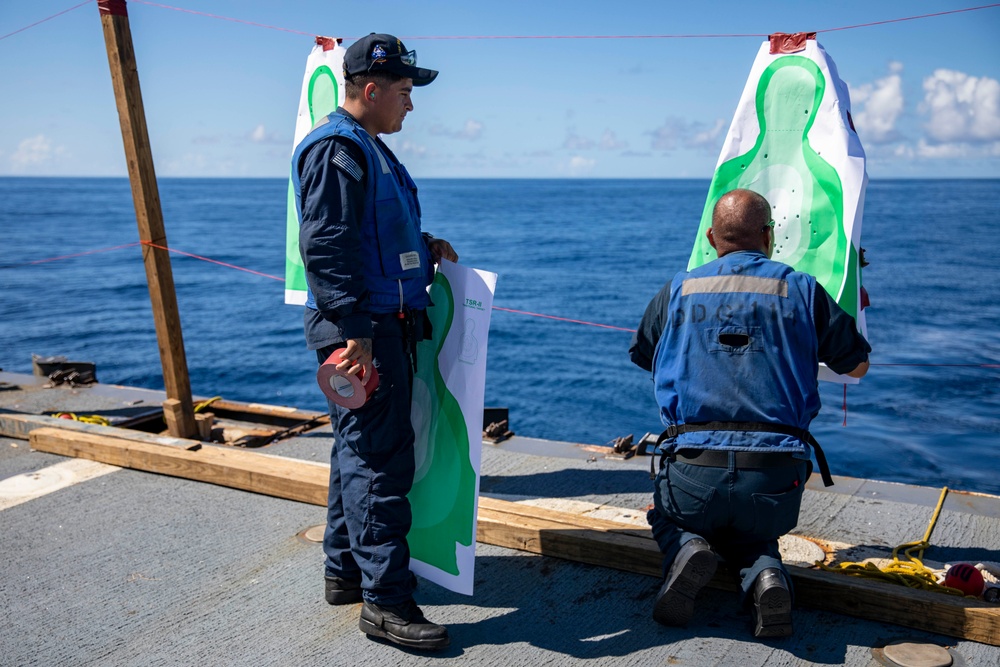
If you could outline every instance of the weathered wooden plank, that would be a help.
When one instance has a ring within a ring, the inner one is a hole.
[[[326,504],[328,469],[327,465],[208,445],[193,452],[87,433],[45,428],[31,432],[31,443],[34,449],[222,485],[318,505]],[[477,540],[481,542],[660,578],[660,553],[648,530],[628,524],[480,497]],[[1000,607],[968,598],[959,598],[880,582],[791,566],[798,604],[806,606],[1000,646]],[[735,581],[720,573],[710,585],[728,589],[735,589]]]
[[[124,467],[205,482],[317,505],[326,505],[329,469],[327,465],[275,456],[239,449],[208,445],[194,451],[176,449],[115,437],[40,427],[30,433],[30,446],[39,451],[93,460]]]
[[[142,250],[167,397],[178,402],[177,408],[166,415],[170,434],[177,437],[193,438],[197,436],[187,364],[169,254],[153,160],[148,134],[130,27],[125,3],[99,0],[98,4],[120,123],[140,240],[144,243]]]
[[[966,639],[1000,647],[1000,607],[974,599],[909,588],[876,580],[856,578],[839,574],[803,568],[789,568],[796,587],[796,601],[806,606],[847,615]]]
[[[78,432],[132,440],[165,447],[184,449],[197,449],[202,445],[199,441],[163,436],[113,427],[87,423],[41,415],[8,412],[0,411],[0,435],[29,441],[29,434],[34,430],[40,428],[54,428],[74,432]]]
[[[1000,646],[1000,607],[969,598],[961,598],[870,580],[859,579],[840,574],[788,566],[796,591],[796,601],[801,605],[871,620],[889,623]],[[649,531],[614,522],[571,515],[535,507],[481,498],[477,541],[656,577],[661,577],[660,553]],[[736,579],[721,570],[710,583],[712,587],[730,590],[737,589]]]
[[[302,410],[297,408],[256,403],[248,403],[223,399],[216,399],[209,404],[208,409],[219,411],[229,411],[268,417],[273,417],[285,421],[296,421],[329,420],[329,414],[324,412]]]

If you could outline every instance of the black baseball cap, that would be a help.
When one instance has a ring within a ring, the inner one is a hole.
[[[344,59],[344,72],[345,78],[381,71],[390,72],[413,80],[413,86],[424,86],[432,82],[438,75],[438,71],[416,67],[416,51],[408,51],[399,39],[391,35],[371,33],[352,44],[347,50]]]

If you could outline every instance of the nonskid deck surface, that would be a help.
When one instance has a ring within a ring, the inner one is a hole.
[[[4,564],[0,595],[7,627],[0,635],[0,664],[175,665],[179,664],[272,665],[436,664],[459,661],[464,665],[614,664],[619,665],[871,665],[871,648],[901,638],[949,646],[968,665],[1000,664],[1000,648],[812,609],[795,609],[795,635],[789,639],[758,642],[750,635],[749,616],[738,610],[735,593],[704,589],[689,628],[664,628],[650,617],[657,582],[654,578],[481,544],[477,548],[475,596],[460,596],[422,580],[416,596],[428,617],[449,627],[453,645],[442,653],[426,655],[404,651],[368,639],[357,630],[359,606],[331,607],[322,598],[322,548],[300,534],[324,521],[324,508],[192,481],[96,464],[66,470],[68,459],[31,450],[25,441],[0,437],[0,481],[31,472],[41,486],[17,505],[0,499],[0,558]],[[484,496],[639,522],[651,497],[647,458],[609,461],[578,445],[514,437],[498,446],[484,445],[481,490]],[[887,553],[894,545],[922,538],[941,490],[838,477],[834,490],[807,489],[798,532],[849,552]],[[1000,560],[1000,498],[954,493],[948,497],[925,556],[936,561]],[[264,448],[266,453],[326,463],[331,442],[329,426]],[[29,399],[0,391],[0,409]],[[112,400],[137,400],[117,393]]]

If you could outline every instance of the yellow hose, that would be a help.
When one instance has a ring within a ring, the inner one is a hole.
[[[213,403],[223,398],[220,396],[216,396],[195,404],[193,411],[196,413],[200,412]]]
[[[58,418],[69,419],[80,422],[105,426],[111,426],[111,422],[105,417],[98,415],[78,415],[74,413],[64,412],[57,412],[52,415],[53,417]]]

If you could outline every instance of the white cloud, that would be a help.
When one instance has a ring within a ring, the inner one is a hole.
[[[463,140],[474,141],[479,139],[482,135],[484,127],[482,123],[473,119],[467,119],[462,127],[458,129],[451,129],[439,124],[433,125],[429,130],[430,134],[436,136],[443,136]]]
[[[920,109],[929,115],[925,128],[930,139],[937,143],[956,142],[984,143],[1000,140],[1000,81],[987,77],[975,77],[955,70],[939,69],[925,79],[923,85],[925,97]]]
[[[863,140],[873,143],[886,143],[900,139],[896,130],[896,124],[904,108],[904,98],[901,73],[903,68],[901,63],[894,61],[889,64],[890,74],[885,77],[851,90],[852,103],[854,107],[853,118],[855,126]]]
[[[628,148],[628,143],[623,140],[619,140],[614,132],[610,129],[606,129],[599,142],[599,148],[603,150],[622,150]]]
[[[55,158],[62,156],[65,152],[64,148],[60,146],[54,147],[50,139],[43,134],[21,140],[15,152],[10,157],[10,164],[15,172],[30,170],[35,167],[45,166],[53,162]]]
[[[675,149],[678,145],[678,138],[683,133],[682,120],[675,118],[668,118],[663,125],[651,131],[644,133],[652,136],[651,144],[650,146],[653,150],[668,151]]]
[[[592,170],[596,164],[596,160],[577,155],[569,159],[564,169],[559,171],[565,171],[574,176],[583,174],[592,171]]]
[[[252,143],[263,144],[285,144],[291,142],[278,136],[276,133],[267,131],[264,124],[259,124],[246,136]]]
[[[933,159],[976,158],[1000,156],[1000,141],[988,143],[955,142],[935,143],[930,143],[921,138],[916,147],[915,153],[918,157]]]
[[[721,118],[716,120],[714,125],[710,128],[700,129],[697,127],[705,127],[699,123],[692,124],[691,129],[695,131],[694,135],[688,138],[684,143],[690,147],[695,147],[716,148],[720,146],[719,138],[725,125],[725,121]]]
[[[393,151],[401,154],[420,158],[425,156],[428,152],[426,146],[420,145],[408,140],[404,140],[400,143],[398,148],[393,148]]]
[[[964,143],[944,143],[930,144],[924,139],[920,139],[917,144],[915,150],[916,155],[923,158],[958,158],[969,156],[970,147]]]
[[[680,147],[711,150],[718,148],[720,143],[719,139],[726,124],[722,119],[718,119],[710,126],[705,123],[697,121],[690,122],[676,117],[668,117],[661,126],[645,133],[652,137],[650,149],[668,152]]]
[[[914,156],[914,152],[911,146],[904,144],[898,144],[892,149],[892,153],[895,157],[906,158],[910,158]]]
[[[577,135],[573,129],[569,129],[565,140],[562,146],[563,148],[574,151],[591,149],[595,145],[593,141],[587,138]]]

